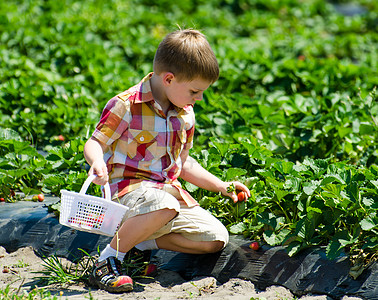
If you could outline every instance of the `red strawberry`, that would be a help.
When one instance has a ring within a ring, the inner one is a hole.
[[[259,248],[259,243],[257,242],[253,242],[249,245],[249,249],[250,248],[253,250],[257,251]]]
[[[238,196],[238,201],[241,202],[246,200],[246,197],[245,192],[241,191],[239,193],[238,191],[237,198]]]

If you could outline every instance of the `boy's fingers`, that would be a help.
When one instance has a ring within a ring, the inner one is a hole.
[[[236,192],[232,192],[231,194],[230,192],[230,197],[233,201],[235,203],[239,202],[238,201],[238,197]]]
[[[100,168],[95,168],[94,171],[96,172],[94,172],[98,177],[102,177],[103,175],[103,170]]]
[[[244,184],[240,183],[239,184],[238,189],[244,192],[245,192],[245,193],[247,197],[251,197],[251,195],[250,191]]]
[[[107,182],[108,181],[104,178],[102,178],[96,177],[93,181],[93,183],[100,185],[105,185]]]
[[[104,172],[104,170],[100,168],[92,167],[88,172],[88,176],[95,174],[98,175],[94,178],[93,183],[100,185],[105,185],[108,181],[108,177],[107,172]]]

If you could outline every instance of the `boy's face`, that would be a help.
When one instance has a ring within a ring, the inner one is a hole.
[[[182,108],[188,105],[194,105],[196,101],[201,101],[203,98],[203,94],[206,89],[210,86],[210,82],[207,81],[200,78],[197,78],[191,81],[178,81],[176,77],[172,77],[170,81],[166,88],[166,95],[170,102],[178,107]]]

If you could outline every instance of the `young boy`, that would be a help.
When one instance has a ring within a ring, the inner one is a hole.
[[[103,110],[100,120],[92,136],[87,142],[84,149],[85,158],[90,165],[89,175],[98,174],[93,183],[103,185],[109,181],[113,199],[129,207],[118,233],[101,253],[91,275],[91,281],[102,289],[111,292],[123,292],[132,290],[134,284],[129,276],[121,274],[121,262],[128,251],[135,247],[141,250],[164,249],[181,252],[197,254],[212,253],[222,250],[228,242],[228,232],[221,222],[201,207],[180,185],[178,177],[204,189],[221,193],[237,201],[236,193],[228,193],[227,188],[233,183],[236,189],[244,192],[250,198],[250,190],[240,182],[223,182],[200,166],[188,153],[193,144],[194,126],[195,121],[193,107],[196,101],[202,100],[204,91],[219,78],[219,69],[217,60],[208,42],[203,34],[196,30],[187,29],[173,32],[167,35],[157,49],[153,64],[153,73],[148,74],[141,82],[111,99]]]

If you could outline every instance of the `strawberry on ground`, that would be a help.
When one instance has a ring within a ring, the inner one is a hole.
[[[259,243],[257,242],[253,242],[249,245],[249,249],[250,247],[251,249],[256,251],[257,250],[259,249]]]

